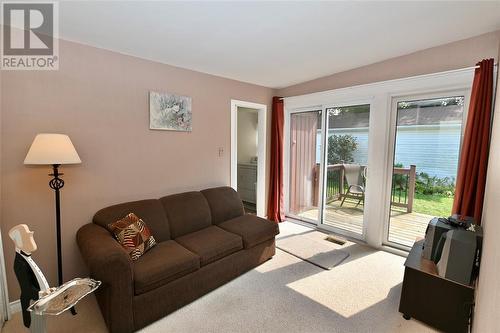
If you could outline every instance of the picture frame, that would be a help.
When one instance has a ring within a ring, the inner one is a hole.
[[[149,105],[150,127],[151,130],[160,130],[173,131],[192,132],[192,101],[191,97],[178,95],[166,92],[150,91],[149,94]]]

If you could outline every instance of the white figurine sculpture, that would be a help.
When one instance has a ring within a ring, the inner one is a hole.
[[[24,325],[29,328],[33,332],[39,333],[46,332],[45,315],[57,315],[69,309],[73,309],[74,305],[81,299],[99,287],[101,281],[96,281],[89,278],[79,278],[71,280],[56,288],[50,288],[48,283],[43,273],[33,260],[30,255],[37,250],[37,246],[34,240],[33,233],[26,224],[20,224],[9,230],[9,236],[13,241],[15,245],[16,254],[14,262],[14,270],[21,289],[21,303]],[[77,313],[72,311],[73,315]]]
[[[28,308],[32,302],[49,293],[51,290],[45,277],[40,269],[31,257],[31,254],[37,250],[37,246],[32,233],[26,224],[19,224],[9,230],[9,236],[13,241],[15,245],[16,254],[14,262],[14,270],[21,289],[21,294],[20,298],[24,325],[29,328],[31,325],[31,317]]]

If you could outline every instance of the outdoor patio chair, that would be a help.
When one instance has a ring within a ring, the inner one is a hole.
[[[360,204],[362,200],[364,201],[365,188],[364,181],[366,177],[366,167],[358,164],[343,164],[344,172],[344,176],[347,182],[348,186],[347,192],[344,196],[340,206],[342,206],[347,197],[353,198],[358,200],[356,207]]]

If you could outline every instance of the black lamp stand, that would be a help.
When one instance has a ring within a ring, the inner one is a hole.
[[[58,274],[58,284],[60,287],[63,283],[62,263],[61,226],[60,201],[60,189],[64,187],[64,180],[58,177],[63,175],[63,173],[59,173],[58,167],[59,168],[60,164],[53,164],[53,173],[48,175],[53,177],[49,182],[49,187],[55,191],[55,197],[56,219],[56,225],[57,247],[57,252]],[[74,316],[76,313],[75,307],[72,307],[71,312]]]
[[[58,177],[63,175],[63,173],[59,173],[59,164],[53,164],[53,173],[48,175],[53,177],[49,183],[49,187],[55,191],[55,197],[56,219],[56,224],[57,246],[57,252],[58,274],[58,284],[59,286],[63,284],[62,263],[61,237],[61,225],[60,202],[60,190],[64,185],[64,180]]]

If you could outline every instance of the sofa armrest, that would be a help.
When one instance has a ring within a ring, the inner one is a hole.
[[[101,309],[102,313],[110,332],[130,332],[134,331],[133,315],[133,299],[134,295],[132,262],[129,256],[119,243],[112,237],[108,230],[95,224],[91,223],[80,228],[77,233],[77,241],[83,258],[89,269],[91,277],[102,282],[101,286],[96,292],[96,296]]]

